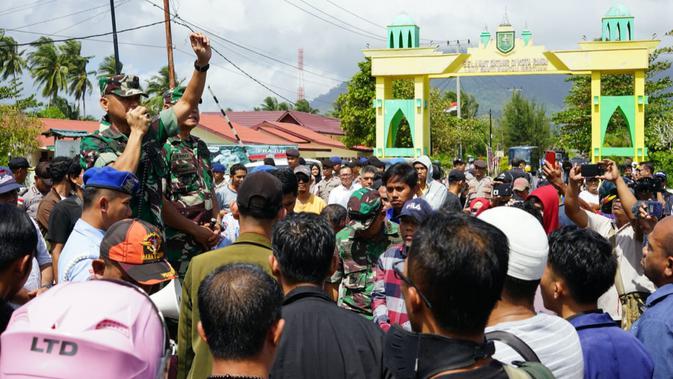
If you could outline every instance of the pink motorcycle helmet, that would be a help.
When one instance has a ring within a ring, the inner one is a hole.
[[[0,378],[97,378],[102,379],[123,378],[152,379],[162,377],[170,350],[163,317],[149,298],[141,289],[125,282],[102,280],[94,280],[85,282],[64,283],[54,287],[15,311],[6,330],[1,337]]]

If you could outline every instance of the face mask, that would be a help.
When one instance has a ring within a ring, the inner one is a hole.
[[[496,352],[492,342],[486,342],[479,344],[471,341],[449,338],[437,335],[417,333],[406,331],[397,325],[393,325],[385,336],[384,349],[384,366],[391,370],[396,379],[428,378],[445,371],[457,369],[469,366],[480,360],[488,358]]]

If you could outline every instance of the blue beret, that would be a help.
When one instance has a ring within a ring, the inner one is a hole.
[[[85,187],[90,187],[103,188],[132,195],[136,194],[140,188],[140,183],[136,176],[132,173],[125,171],[120,171],[108,166],[103,167],[94,167],[87,170],[84,174],[83,180]]]
[[[331,162],[335,165],[340,164],[338,165],[342,164],[342,162],[341,158],[335,156],[330,158],[330,162]]]
[[[358,163],[362,166],[367,165],[369,161],[368,158],[364,157],[360,157],[362,158],[359,158]]]
[[[219,172],[223,173],[226,171],[226,167],[222,164],[218,163],[216,163],[212,165],[212,171],[215,172]]]
[[[252,173],[261,172],[268,172],[277,170],[277,167],[275,166],[265,165],[261,165],[253,168],[250,170],[251,175]]]

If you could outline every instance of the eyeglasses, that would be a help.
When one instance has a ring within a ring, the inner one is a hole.
[[[423,302],[424,302],[428,309],[432,309],[431,303],[427,298],[409,277],[405,276],[403,273],[405,265],[405,260],[394,263],[392,267],[396,278],[403,281],[410,287],[414,287],[417,291]]]

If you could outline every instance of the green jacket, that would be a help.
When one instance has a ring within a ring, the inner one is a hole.
[[[131,207],[134,217],[139,218],[156,226],[163,231],[163,220],[161,216],[163,193],[163,184],[168,172],[168,167],[162,155],[163,146],[167,139],[178,134],[179,129],[175,112],[172,108],[161,111],[158,117],[154,118],[142,142],[140,162],[135,173],[141,183],[141,193],[132,197]],[[81,165],[85,170],[92,167],[102,167],[113,163],[124,153],[128,140],[128,136],[122,133],[104,119],[99,130],[83,138],[80,143],[80,157]]]
[[[201,283],[213,270],[223,265],[233,263],[250,263],[259,265],[270,274],[269,259],[272,253],[271,246],[271,241],[264,236],[253,233],[243,233],[232,245],[196,256],[192,259],[186,274],[183,285],[178,334],[178,379],[204,379],[210,375],[212,368],[212,356],[206,343],[200,339],[197,330],[197,325],[200,320],[198,305],[198,290]]]

